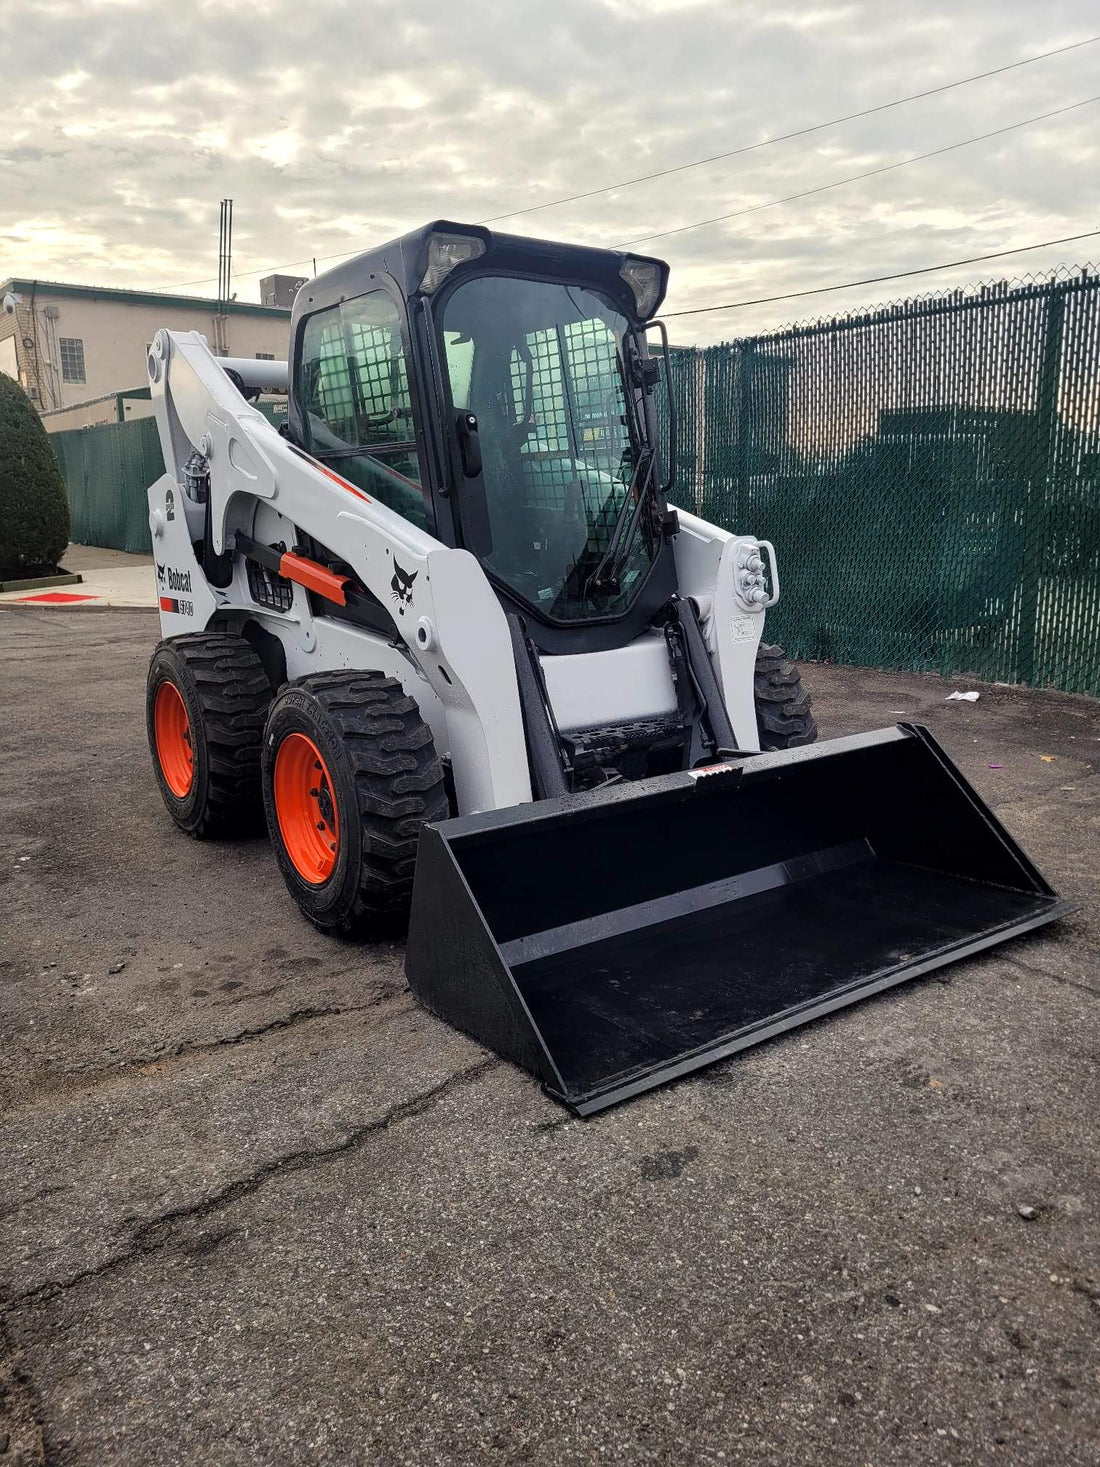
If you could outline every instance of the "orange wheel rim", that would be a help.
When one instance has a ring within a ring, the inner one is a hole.
[[[190,792],[194,776],[194,760],[190,722],[181,694],[171,681],[162,681],[157,690],[154,703],[154,730],[157,754],[162,774],[173,795],[182,799]]]
[[[322,885],[335,869],[339,848],[339,826],[333,782],[321,753],[313,741],[304,734],[291,733],[282,741],[276,755],[274,770],[274,802],[280,832],[285,849],[300,877],[311,885]]]

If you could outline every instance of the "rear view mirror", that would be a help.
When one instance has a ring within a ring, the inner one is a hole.
[[[657,329],[661,338],[661,358],[666,393],[665,412],[661,412],[659,408],[657,414],[659,425],[663,418],[667,420],[666,437],[667,449],[664,457],[665,467],[665,479],[660,488],[662,495],[668,495],[675,488],[677,473],[677,415],[671,367],[671,354],[667,331],[664,322],[658,319],[646,323],[644,330],[647,336],[650,330]]]

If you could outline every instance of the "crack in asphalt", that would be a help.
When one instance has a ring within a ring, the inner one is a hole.
[[[360,1004],[346,1005],[306,1006],[261,1025],[246,1028],[233,1035],[206,1041],[182,1042],[173,1049],[147,1059],[128,1061],[125,1068],[144,1067],[198,1054],[206,1054],[218,1049],[253,1042],[268,1035],[319,1019],[359,1013],[379,1008],[391,999],[397,1000],[402,994],[399,988],[374,994],[369,1001]],[[415,1000],[402,1005],[401,1012],[411,1011],[415,1006]]]
[[[114,1082],[126,1082],[145,1075],[154,1067],[159,1071],[169,1064],[264,1039],[270,1035],[322,1019],[379,1009],[392,999],[396,1006],[387,1019],[412,1011],[417,1006],[410,996],[405,1003],[395,1004],[407,990],[392,988],[375,994],[366,1003],[346,1005],[307,1006],[260,1025],[249,1027],[218,1039],[182,1042],[162,1052],[126,1060],[108,1069],[97,1069],[88,1074],[74,1074],[43,1085],[20,1102],[0,1112],[0,1121],[51,1100],[79,1093],[90,1093]]]
[[[475,1064],[455,1072],[428,1090],[395,1104],[379,1116],[348,1132],[340,1141],[318,1148],[304,1148],[281,1155],[214,1193],[146,1220],[128,1217],[118,1226],[130,1228],[130,1241],[124,1251],[65,1280],[46,1283],[0,1300],[0,1318],[51,1300],[87,1282],[115,1274],[137,1260],[161,1250],[171,1242],[175,1225],[222,1211],[240,1199],[254,1194],[273,1179],[326,1163],[357,1151],[372,1137],[394,1126],[427,1113],[455,1090],[472,1083],[505,1062],[490,1055]]]
[[[290,960],[290,964],[282,969],[282,980],[264,989],[245,990],[225,999],[216,999],[207,1007],[214,1008],[236,1006],[271,996],[285,988],[295,975],[295,968],[301,966],[302,958]],[[362,961],[345,967],[332,970],[326,968],[323,975],[325,980],[330,982],[353,973],[361,973],[364,965]],[[396,983],[393,992],[403,991],[404,985],[402,980]]]
[[[1025,962],[1019,958],[994,953],[990,955],[1016,967],[1032,976],[1042,977],[1059,984],[1072,987],[1080,991],[1087,993],[1094,998],[1100,998],[1100,993],[1086,984],[1073,979],[1064,977],[1045,968]]]

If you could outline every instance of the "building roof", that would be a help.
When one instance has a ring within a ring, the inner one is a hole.
[[[213,314],[217,309],[219,303],[215,299],[142,291],[20,278],[12,278],[0,283],[0,295],[10,292],[30,295],[36,292],[58,296],[97,298],[127,304],[162,306],[205,310]],[[291,313],[289,308],[263,305],[249,302],[229,301],[225,308],[228,314],[246,314],[288,319]]]

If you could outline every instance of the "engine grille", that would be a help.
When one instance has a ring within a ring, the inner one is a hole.
[[[255,603],[268,609],[283,612],[290,610],[293,599],[293,582],[251,559],[246,559],[246,570],[250,595]]]

